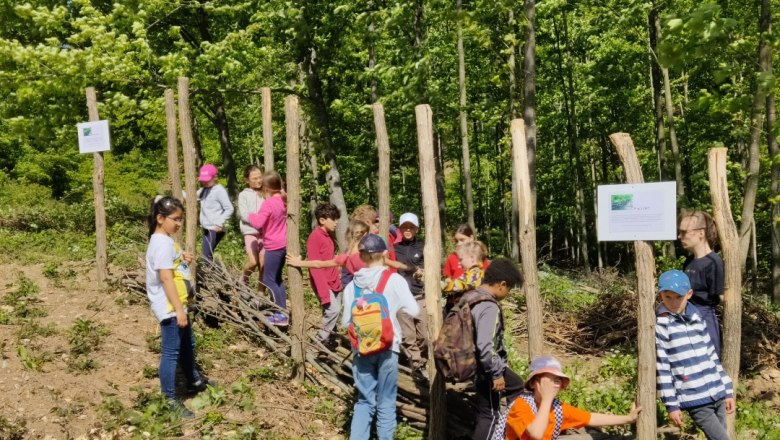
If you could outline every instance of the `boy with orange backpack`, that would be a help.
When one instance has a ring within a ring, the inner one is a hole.
[[[391,272],[383,265],[387,247],[385,240],[374,234],[367,234],[358,245],[361,260],[369,266],[358,271],[344,290],[342,323],[348,330],[353,349],[353,378],[359,395],[354,407],[350,433],[350,440],[369,440],[374,413],[377,417],[376,433],[379,440],[393,440],[396,425],[396,408],[399,344],[401,340],[401,329],[396,314],[401,310],[412,316],[419,314],[419,308],[405,280],[399,275]]]

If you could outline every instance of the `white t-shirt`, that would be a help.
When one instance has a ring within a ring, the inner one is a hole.
[[[152,310],[159,321],[175,316],[175,311],[166,296],[164,288],[159,275],[159,270],[167,269],[174,270],[174,280],[180,299],[186,310],[187,300],[187,289],[185,281],[190,281],[189,267],[182,257],[183,253],[170,236],[164,234],[156,233],[151,236],[146,253],[146,277],[147,295],[150,301]]]

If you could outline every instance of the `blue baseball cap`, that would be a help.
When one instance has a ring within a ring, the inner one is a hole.
[[[358,252],[375,253],[380,253],[388,250],[387,245],[382,238],[375,234],[368,234],[362,238],[358,245]]]
[[[689,277],[683,272],[679,270],[670,270],[661,274],[658,281],[658,287],[657,292],[659,293],[663,291],[671,291],[681,296],[686,295],[691,288]]]

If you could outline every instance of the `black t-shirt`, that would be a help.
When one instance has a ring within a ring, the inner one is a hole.
[[[394,245],[395,255],[397,261],[411,267],[411,271],[398,271],[408,283],[411,292],[416,298],[424,293],[424,284],[422,280],[415,279],[413,275],[417,269],[423,269],[424,263],[424,242],[416,238],[411,241],[404,240]]]
[[[723,262],[720,256],[716,252],[712,252],[703,257],[687,261],[684,267],[684,271],[689,277],[694,294],[690,301],[695,305],[701,305],[713,307],[720,303],[720,296],[724,290],[724,277]]]

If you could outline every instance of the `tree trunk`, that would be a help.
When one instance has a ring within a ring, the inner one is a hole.
[[[300,154],[298,96],[288,96],[285,100],[286,146],[287,151],[286,170],[287,214],[287,251],[292,255],[300,255],[301,251],[300,240],[300,213],[301,203],[300,180]],[[304,297],[301,268],[288,266],[287,289],[291,304],[291,350],[292,358],[295,363],[293,367],[293,379],[297,381],[303,381],[305,374],[305,359],[306,327]]]
[[[638,300],[638,378],[637,401],[644,409],[639,415],[637,422],[637,440],[656,440],[656,392],[655,307],[655,280],[654,271],[655,263],[651,244],[646,241],[633,241],[636,261],[636,269]],[[630,184],[637,184],[645,182],[631,137],[626,133],[615,133],[609,136],[619,155],[626,175],[626,182]]]
[[[776,112],[773,92],[767,98],[767,126],[768,144],[772,166],[771,169],[771,199],[775,201],[772,205],[771,225],[772,247],[772,288],[771,299],[774,304],[780,304],[780,221],[776,220],[780,217],[780,201],[778,201],[778,195],[780,195],[780,149],[773,129],[776,119]]]
[[[649,48],[650,56],[650,82],[652,90],[652,97],[655,116],[655,133],[658,162],[658,166],[659,180],[664,182],[666,174],[666,144],[664,122],[664,110],[661,95],[661,79],[662,75],[656,55],[657,51],[657,45],[660,34],[660,28],[659,11],[654,1],[648,17]]]
[[[172,89],[166,88],[164,94],[165,100],[167,139],[167,158],[169,177],[171,181],[171,188],[173,196],[179,200],[183,200],[183,196],[179,163],[178,160],[178,137],[176,121],[175,97]]]
[[[178,95],[179,125],[184,165],[185,179],[185,213],[186,217],[185,226],[185,246],[187,251],[194,255],[197,245],[196,241],[198,226],[198,221],[197,178],[197,157],[189,103],[189,79],[185,77],[178,77]],[[196,273],[196,259],[191,265],[193,285],[198,285],[195,281]]]
[[[536,228],[532,205],[530,199],[531,195],[528,166],[527,150],[525,144],[524,123],[522,119],[516,119],[511,122],[512,154],[513,167],[518,178],[518,203],[521,213],[519,220],[520,229],[518,235],[522,258],[523,275],[525,279],[523,288],[525,295],[527,307],[527,318],[529,349],[529,358],[533,359],[544,353],[544,341],[542,321],[543,310],[539,287],[537,269]]]
[[[739,250],[739,238],[731,210],[726,170],[727,154],[727,148],[711,148],[708,155],[708,166],[710,190],[713,209],[713,215],[719,234],[724,265],[724,298],[722,364],[726,372],[732,379],[735,393],[738,389],[738,384],[740,363],[741,333],[742,303],[741,299],[742,271]],[[732,439],[736,439],[734,413],[728,416],[729,433]]]
[[[420,175],[424,212],[424,221],[426,236],[424,251],[424,259],[430,264],[436,265],[436,270],[426,270],[424,277],[426,307],[428,315],[428,352],[433,353],[434,345],[440,329],[442,320],[440,304],[441,292],[438,264],[441,260],[441,254],[442,244],[439,240],[441,224],[436,207],[437,196],[434,192],[436,185],[436,179],[432,119],[432,113],[429,105],[419,105],[415,107],[418,139]],[[430,404],[427,435],[429,439],[438,440],[446,438],[446,423],[447,411],[445,387],[443,377],[438,371],[433,362],[428,362],[427,368],[430,379]]]
[[[389,140],[386,128],[384,110],[383,104],[375,103],[372,106],[376,136],[376,143],[378,151],[378,199],[379,233],[380,237],[389,239],[390,185],[390,151]]]
[[[766,92],[761,83],[757,81],[751,113],[751,120],[750,143],[748,149],[748,156],[747,177],[745,182],[739,235],[740,266],[744,274],[749,248],[754,215],[755,203],[759,180],[760,160],[760,141],[763,122],[762,115],[766,98]],[[771,72],[771,45],[762,37],[759,43],[758,55],[759,59],[759,69],[760,73]],[[769,33],[771,25],[771,20],[769,0],[762,0],[760,23],[760,29],[762,36]]]
[[[263,129],[263,144],[264,156],[263,167],[265,171],[269,171],[274,170],[273,132],[272,119],[271,96],[271,92],[270,88],[264,87],[261,91],[262,123]]]
[[[215,92],[214,103],[212,107],[213,117],[213,121],[218,133],[222,162],[222,169],[227,178],[227,189],[232,200],[236,200],[239,190],[237,175],[232,153],[232,145],[224,102],[223,95],[219,92]],[[239,215],[237,209],[235,214]]]
[[[674,126],[673,103],[671,93],[670,82],[668,68],[662,66],[661,71],[663,78],[664,86],[665,104],[668,122],[670,141],[673,153],[675,173],[677,198],[678,202],[685,196],[682,177],[680,151]]]
[[[531,194],[534,218],[536,215],[536,188],[535,184],[536,140],[536,85],[535,34],[535,0],[524,0],[524,10],[526,18],[525,33],[524,68],[525,72],[524,87],[523,117],[525,124],[526,141],[528,152],[528,159],[530,176]]]
[[[466,106],[467,102],[466,85],[465,56],[463,42],[462,17],[462,0],[457,0],[457,34],[459,81],[459,95],[460,113],[459,115],[460,125],[463,171],[462,178],[465,188],[465,197],[467,216],[467,221],[472,229],[476,229],[474,218],[474,206],[472,190],[472,182],[470,168],[470,159],[469,146],[468,127]]]
[[[328,111],[328,107],[323,96],[322,83],[318,73],[316,61],[316,52],[315,48],[309,48],[303,60],[303,68],[306,75],[306,83],[314,117],[319,127],[325,158],[329,168],[326,174],[326,180],[330,193],[330,203],[334,204],[343,214],[339,220],[337,228],[337,237],[340,249],[346,249],[347,244],[345,237],[348,221],[347,209],[342,188],[342,184],[336,160],[336,153],[333,145]]]
[[[102,288],[105,284],[108,277],[107,262],[107,240],[104,187],[104,161],[103,152],[95,152],[93,155],[93,192],[95,216],[96,258],[96,271],[98,286]],[[94,87],[86,87],[86,97],[89,120],[91,122],[98,121],[99,117],[97,104],[96,91]]]

